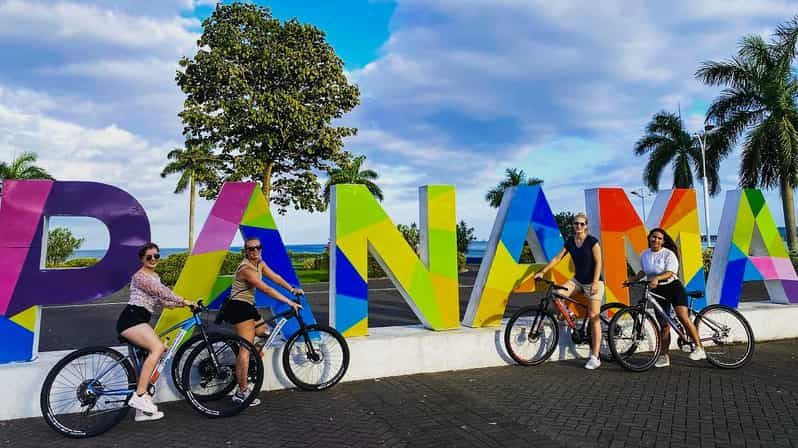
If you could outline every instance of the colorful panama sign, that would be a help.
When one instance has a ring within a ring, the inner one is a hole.
[[[5,181],[0,217],[0,363],[32,360],[37,353],[40,306],[90,302],[122,288],[139,265],[136,250],[151,238],[146,212],[133,197],[113,186],[88,182],[34,181]],[[689,289],[706,290],[708,298],[699,304],[718,303],[737,306],[743,281],[764,280],[773,303],[798,303],[798,279],[762,194],[757,190],[728,191],[708,283],[705,287],[695,190],[678,189],[660,192],[645,224],[640,220],[624,191],[618,188],[598,188],[585,191],[590,230],[602,243],[607,301],[628,302],[628,295],[619,285],[626,277],[626,264],[639,268],[639,254],[646,246],[646,229],[663,226],[677,241],[682,256],[681,275]],[[460,327],[457,274],[455,188],[447,185],[433,185],[420,188],[421,239],[418,256],[397,230],[392,220],[362,185],[340,185],[333,188],[331,210],[330,323],[349,337],[368,333],[367,253],[374,256],[421,322],[433,331]],[[499,325],[511,292],[535,290],[531,278],[536,266],[519,263],[525,241],[538,263],[547,262],[560,251],[563,241],[542,188],[524,186],[508,190],[500,207],[462,324],[473,327]],[[225,183],[178,280],[174,290],[189,299],[205,298],[216,308],[229,293],[231,277],[217,275],[237,231],[244,237],[256,236],[262,240],[264,260],[289,283],[299,283],[266,201],[255,183]],[[108,228],[110,239],[108,253],[98,264],[86,269],[43,269],[47,223],[49,216],[83,216],[96,218]],[[565,281],[573,272],[567,256],[551,273],[555,281]],[[160,329],[185,316],[183,310],[165,311],[157,325]],[[257,304],[279,311],[282,305],[258,293]],[[305,320],[314,320],[309,304],[305,303]]]

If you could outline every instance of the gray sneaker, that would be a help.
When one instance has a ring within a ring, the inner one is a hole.
[[[668,355],[663,355],[659,356],[655,364],[654,363],[654,367],[659,368],[668,367],[670,366],[669,357]]]
[[[588,361],[585,365],[585,368],[589,370],[593,370],[599,367],[600,367],[601,363],[599,359],[595,356],[591,355]]]

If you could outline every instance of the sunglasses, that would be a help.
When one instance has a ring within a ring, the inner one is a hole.
[[[155,254],[146,255],[145,258],[148,261],[152,261],[153,259],[158,260],[160,259],[161,255],[157,253]]]
[[[584,222],[574,222],[573,225],[579,227],[585,226],[588,225]]]
[[[259,246],[252,246],[246,247],[246,251],[250,252],[254,251],[258,251],[261,250],[262,246],[258,245]]]

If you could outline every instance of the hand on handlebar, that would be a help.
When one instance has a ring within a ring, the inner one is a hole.
[[[534,277],[535,280],[538,280],[543,279],[544,275],[543,271],[539,271],[535,273],[533,277]]]

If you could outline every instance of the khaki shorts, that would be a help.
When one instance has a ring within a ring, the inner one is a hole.
[[[575,279],[571,279],[567,281],[562,285],[567,288],[572,292],[581,292],[589,299],[595,301],[602,301],[604,296],[605,286],[603,281],[599,281],[596,291],[592,291],[592,284],[582,284]]]

